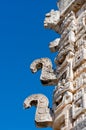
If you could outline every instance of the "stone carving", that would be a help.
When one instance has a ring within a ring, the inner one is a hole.
[[[60,12],[58,11],[51,10],[50,12],[46,14],[46,17],[44,21],[44,27],[49,28],[55,28],[55,27],[58,23],[58,22],[60,19]]]
[[[54,105],[54,109],[58,112],[62,110],[65,106],[72,103],[73,98],[73,94],[70,92],[66,91],[66,92],[59,94],[59,92],[56,92],[54,95],[54,99],[53,99],[55,103],[56,107]],[[58,91],[62,92],[59,90],[58,90]]]
[[[59,94],[59,95],[67,91],[74,93],[73,92],[75,91],[74,88],[72,80],[71,82],[65,82],[64,78],[62,81],[59,81],[57,86],[55,86],[54,94],[55,92]]]
[[[83,114],[86,110],[86,101],[85,103],[86,97],[86,88],[82,88],[75,93],[77,94],[74,94],[74,101],[72,107],[72,115],[73,119],[76,119],[78,115],[79,116],[82,112]]]
[[[79,1],[75,0],[60,0],[58,5],[59,7],[59,9],[61,13],[62,14],[66,13],[71,10],[74,10],[75,12],[80,9],[82,5],[86,2],[85,0],[77,0]]]
[[[74,0],[60,0],[59,4],[58,4],[60,11],[63,11],[68,5],[69,7],[69,4]]]
[[[82,48],[84,49],[80,49],[77,53],[76,51],[75,57],[73,63],[73,67],[74,69],[79,66],[86,61],[86,49]]]
[[[58,51],[59,47],[59,44],[60,38],[58,38],[52,42],[51,41],[49,47],[51,51],[51,52],[55,52]]]
[[[53,129],[56,130],[68,130],[72,128],[72,124],[71,113],[71,105],[70,104],[68,105],[61,111],[59,113],[55,112],[55,119],[53,125]]]
[[[66,17],[64,19],[61,25],[62,31],[62,36],[60,37],[64,38],[67,34],[68,32],[73,31],[76,33],[77,27],[77,22],[75,14],[75,12],[71,11],[70,10],[70,14],[69,12]]]
[[[27,109],[25,108],[30,108],[32,106],[36,106],[37,108],[35,118],[36,126],[39,127],[43,127],[52,126],[52,121],[53,123],[51,112],[49,108],[48,107],[49,103],[47,97],[42,94],[36,94],[32,95],[26,98],[24,102],[24,108]]]
[[[74,89],[75,91],[81,88],[86,86],[86,73],[84,71],[81,75],[74,80]]]
[[[85,48],[86,50],[86,34],[84,34],[76,43],[76,47],[78,52],[81,47],[81,49]]]
[[[86,119],[85,119],[80,122],[70,130],[86,130]]]
[[[62,36],[59,38],[57,37],[54,41],[50,42],[49,47],[51,52],[57,52],[57,56],[55,58],[55,69],[52,69],[52,64],[50,60],[51,59],[45,58],[38,59],[33,62],[30,67],[32,72],[34,73],[38,71],[40,69],[42,69],[40,79],[43,85],[55,85],[55,88],[53,92],[52,114],[51,115],[51,111],[48,107],[48,101],[46,97],[42,95],[34,95],[30,97],[28,97],[25,101],[25,106],[26,108],[32,105],[37,105],[37,110],[35,119],[37,127],[41,127],[50,126],[55,130],[86,130],[86,0],[58,0],[58,4],[59,10],[53,11],[55,10],[51,10],[48,14],[47,12],[44,22],[44,27],[47,28],[52,29],[56,32],[60,34]]]
[[[81,73],[86,72],[86,63],[83,63],[82,65],[78,67],[74,73],[74,78],[76,78],[76,77],[80,76]]]
[[[62,81],[64,78],[65,82],[72,81],[73,81],[73,72],[72,65],[72,61],[71,61],[65,66],[64,67],[60,72],[57,68],[57,73],[58,73],[57,77],[57,81],[61,80],[59,81]]]
[[[77,130],[75,129],[80,130],[84,130],[82,129],[86,130],[84,129],[86,126],[86,112],[83,114],[82,114],[75,120],[73,126],[74,124],[74,128],[71,130]]]
[[[38,71],[39,69],[43,69],[42,70],[41,74],[40,79],[43,85],[55,85],[57,81],[57,78],[55,72],[52,68],[52,64],[49,58],[40,58],[42,59],[38,59],[34,61],[33,61],[30,67],[31,71],[34,73]]]

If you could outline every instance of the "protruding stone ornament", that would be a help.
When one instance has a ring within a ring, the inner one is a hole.
[[[42,59],[38,59],[34,61],[33,61],[30,67],[31,71],[34,73],[38,71],[39,69],[43,69],[42,70],[41,74],[40,79],[42,83],[42,84],[46,86],[47,85],[55,85],[57,82],[57,78],[55,72],[52,68],[52,64],[50,59],[48,58],[40,58]]]
[[[50,108],[48,107],[49,103],[47,97],[42,94],[35,94],[33,95],[32,95],[26,98],[24,102],[24,108],[26,109],[31,107],[32,106],[36,106],[37,107],[36,112],[35,118],[36,126],[39,127],[46,127],[50,126],[51,128],[53,120],[52,118],[52,114]]]
[[[52,109],[53,113],[51,115],[51,111],[48,107],[48,102],[47,98],[43,95],[37,94],[38,95],[33,95],[29,97],[25,100],[24,105],[26,108],[33,105],[37,106],[36,116],[35,119],[37,127],[41,127],[50,126],[55,130],[86,130],[86,0],[58,0],[59,12],[57,9],[56,11],[52,10],[48,13],[47,13],[45,18],[44,23],[45,28],[53,29],[53,30],[58,33],[62,35],[59,39],[58,37],[52,42],[50,42],[49,47],[51,52],[57,52],[57,56],[55,58],[56,69],[52,69],[52,64],[50,59],[48,58],[44,58],[38,59],[33,62],[30,67],[32,72],[34,73],[38,71],[40,69],[42,69],[40,79],[43,85],[47,86],[48,85],[55,85],[55,88],[53,94],[53,98]]]

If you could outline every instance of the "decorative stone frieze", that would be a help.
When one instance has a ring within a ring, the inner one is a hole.
[[[77,117],[78,116],[86,111],[86,88],[82,88],[78,90],[74,95],[74,101],[72,105],[72,115],[73,119],[76,119]]]
[[[86,130],[86,0],[58,0],[58,4],[59,10],[52,10],[48,13],[46,14],[44,22],[44,27],[46,28],[53,29],[53,30],[61,35],[60,38],[58,37],[48,45],[51,52],[57,52],[57,54],[54,61],[56,66],[55,69],[53,69],[51,60],[48,58],[43,58],[33,61],[30,67],[31,71],[34,73],[41,69],[41,74],[40,79],[42,84],[46,86],[54,85],[55,87],[53,93],[52,109],[48,108],[48,99],[43,95],[39,94],[30,96],[31,97],[26,98],[25,102],[24,103],[24,107],[27,108],[33,105],[37,106],[36,114],[35,118],[36,126],[39,127],[52,127],[53,130]]]
[[[55,112],[55,119],[53,125],[53,129],[56,130],[68,130],[72,128],[72,120],[71,116],[72,118],[71,113],[71,105],[70,104],[66,106],[63,110],[58,113],[59,112]]]

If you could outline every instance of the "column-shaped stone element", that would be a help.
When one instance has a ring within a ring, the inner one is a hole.
[[[26,108],[32,105],[37,105],[36,117],[35,118],[36,123],[37,127],[43,127],[50,126],[55,130],[86,130],[86,0],[58,0],[58,3],[57,3],[59,10],[52,10],[48,13],[45,15],[44,26],[46,28],[52,29],[53,30],[61,35],[60,38],[58,37],[49,44],[49,48],[51,52],[57,52],[57,54],[54,60],[56,66],[53,70],[52,65],[50,58],[44,58],[38,59],[33,62],[30,67],[31,71],[34,73],[41,69],[41,74],[40,79],[43,85],[47,86],[48,85],[54,85],[55,87],[53,94],[52,110],[52,114],[51,115],[51,111],[48,107],[48,101],[46,97],[42,95],[34,95],[26,99],[24,103],[25,108]]]

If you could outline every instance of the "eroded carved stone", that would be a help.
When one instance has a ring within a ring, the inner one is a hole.
[[[55,85],[57,82],[57,78],[55,72],[52,68],[52,64],[50,59],[48,58],[40,58],[42,59],[38,59],[34,61],[33,61],[30,67],[31,71],[34,73],[38,71],[39,69],[43,69],[42,70],[41,74],[40,79],[43,85]]]
[[[86,86],[86,73],[84,71],[81,75],[74,80],[74,89],[75,91],[81,88]]]
[[[59,47],[59,44],[60,38],[58,38],[52,42],[50,42],[49,47],[51,51],[51,52],[55,52],[58,51]]]
[[[49,108],[48,107],[49,103],[47,97],[42,94],[36,94],[32,95],[26,98],[24,102],[24,108],[27,109],[25,108],[30,108],[32,106],[36,106],[37,108],[35,118],[36,126],[39,127],[46,127],[50,126],[51,128],[52,124],[52,121],[53,123],[51,112]]]
[[[86,117],[85,119],[81,118],[83,119],[75,125],[77,126],[75,126],[70,130],[86,130]]]
[[[86,50],[86,34],[84,34],[76,43],[76,47],[78,52],[79,50],[85,48]]]
[[[35,95],[28,97],[25,101],[25,106],[26,108],[32,105],[38,106],[37,107],[36,115],[35,119],[37,127],[45,127],[49,126],[53,127],[53,130],[86,130],[86,0],[59,0],[58,2],[59,7],[59,11],[55,10],[57,11],[52,10],[48,13],[46,15],[44,23],[45,28],[47,28],[52,29],[58,33],[61,34],[61,37],[56,39],[52,43],[51,41],[49,47],[52,53],[58,51],[58,54],[55,59],[56,67],[55,69],[52,69],[52,65],[51,61],[47,58],[43,58],[35,60],[31,65],[30,67],[32,72],[34,73],[38,71],[40,69],[42,69],[40,79],[43,85],[55,85],[55,89],[53,93],[53,115],[52,115],[50,110],[48,107],[48,101],[46,97],[42,95]]]
[[[86,100],[85,102],[86,98],[86,88],[83,88],[79,89],[76,93],[75,95],[74,93],[74,101],[72,107],[72,115],[73,119],[76,119],[78,115],[79,116],[82,112],[83,114],[86,110]]]
[[[61,38],[65,38],[65,37],[70,30],[76,32],[77,28],[77,22],[75,14],[75,12],[71,11],[70,10],[70,14],[69,12],[66,17],[64,19],[61,25],[62,33]]]
[[[67,91],[63,93],[60,94],[58,91],[62,92],[60,90],[59,88],[58,90],[54,95],[54,104],[55,102],[54,108],[57,113],[62,110],[65,106],[72,103],[73,99],[73,94],[71,92]],[[55,106],[56,104],[56,108]]]
[[[74,88],[72,80],[71,82],[66,82],[66,80],[64,79],[61,81],[59,81],[57,86],[55,86],[54,94],[55,92],[59,94],[59,95],[67,91],[74,93],[73,92],[75,91]]]
[[[60,12],[56,10],[57,11],[51,10],[48,14],[47,12],[44,22],[44,27],[52,29],[54,29],[56,25],[57,25],[59,20],[60,20]]]
[[[77,52],[76,52],[73,62],[73,67],[74,69],[84,63],[85,63],[86,59],[86,49],[84,48],[82,49],[81,49]]]
[[[72,62],[73,64],[72,60],[68,59],[70,60],[64,61],[64,63],[56,70],[57,74],[57,81],[62,81],[64,78],[65,82],[72,81],[73,81],[73,73]]]
[[[86,72],[86,63],[82,63],[84,64],[80,64],[82,65],[78,67],[74,73],[74,79],[77,77],[79,77],[81,73]]]
[[[72,122],[71,109],[71,105],[70,104],[68,105],[61,111],[59,113],[55,112],[55,117],[53,125],[53,129],[56,130],[70,130],[72,127]]]
[[[76,12],[79,10],[86,1],[84,0],[59,0],[58,7],[59,5],[59,9],[62,15],[63,15],[70,11],[71,10],[75,11]]]
[[[80,123],[80,121],[81,123],[83,119],[84,121],[86,114],[85,112],[84,114],[80,114],[76,120],[74,121],[73,125],[74,127]]]

